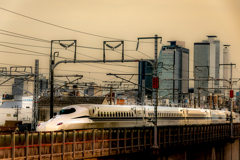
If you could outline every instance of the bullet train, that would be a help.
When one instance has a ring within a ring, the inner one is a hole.
[[[77,129],[96,128],[105,128],[128,127],[132,127],[153,126],[154,110],[153,106],[124,105],[104,105],[84,104],[75,105],[67,106],[61,109],[59,113],[53,118],[45,122],[38,125],[36,129],[38,131],[46,131],[69,130]],[[157,111],[157,126],[176,125],[208,124],[225,123],[229,123],[230,113],[229,111],[216,110],[202,109],[186,108],[172,107],[164,107],[158,106]],[[239,114],[233,112],[233,123],[239,123]]]

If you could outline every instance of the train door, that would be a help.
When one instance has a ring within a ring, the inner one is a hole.
[[[185,124],[188,124],[187,117],[186,118],[187,114],[187,109],[183,109],[183,113],[184,119]]]
[[[142,110],[141,118],[142,116],[142,122],[145,127],[146,123],[146,116],[145,118],[146,112],[146,108],[142,106],[141,108]]]
[[[137,108],[135,107],[133,107],[134,120],[134,124],[137,125]]]

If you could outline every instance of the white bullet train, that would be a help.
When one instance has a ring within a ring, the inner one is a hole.
[[[104,128],[127,127],[132,127],[153,126],[152,122],[154,117],[154,106],[121,105],[105,105],[83,104],[73,105],[62,108],[58,114],[53,118],[46,122],[39,124],[36,129],[38,131],[46,131],[69,130],[77,129],[94,128]],[[202,109],[186,108],[170,107],[164,107],[158,106],[157,113],[157,126],[176,125],[182,125],[222,123],[229,123],[230,113],[229,111],[216,110]],[[239,114],[233,112],[233,123],[239,123]]]

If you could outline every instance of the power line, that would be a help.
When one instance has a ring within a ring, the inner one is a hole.
[[[32,45],[28,45],[15,43],[11,43],[9,42],[9,44],[20,45],[27,46],[36,47],[45,48],[49,48],[51,47],[36,46]],[[101,60],[94,57],[86,55],[82,53],[76,52],[77,54],[85,56],[91,58],[98,60]],[[85,46],[77,46],[79,47],[91,49],[101,49],[102,51],[102,48],[98,48]],[[41,42],[45,42],[50,43],[49,41],[41,39]],[[40,38],[31,37],[32,39],[30,40],[38,39]],[[135,57],[129,56],[126,54],[126,56],[136,59]],[[0,41],[0,43],[8,43],[8,42],[4,42]],[[66,50],[68,51],[75,52],[71,50],[70,50]],[[64,49],[62,48],[57,48],[60,49]],[[19,33],[15,33],[13,34],[17,34]],[[31,36],[27,36],[25,37],[29,37]],[[8,32],[10,31],[5,31]],[[11,33],[13,33],[12,31]],[[23,38],[22,36],[21,38]]]
[[[37,56],[45,56],[46,58],[46,55],[42,55],[38,54],[39,55],[34,54],[22,53],[15,52],[5,51],[0,51],[0,52],[13,54],[17,54],[24,55]],[[48,55],[48,57],[49,57],[49,56]]]
[[[80,31],[73,29],[58,25],[51,23],[41,20],[28,16],[12,11],[9,10],[4,8],[0,7],[0,9],[11,13],[16,15],[24,17],[35,21],[43,23],[49,25],[63,29],[64,29],[75,32],[88,35],[97,37],[111,39],[118,40],[120,39],[105,36],[94,34],[86,32]],[[136,42],[138,41],[129,40],[125,40],[124,41],[132,42]],[[143,42],[146,43],[154,43],[152,42]]]

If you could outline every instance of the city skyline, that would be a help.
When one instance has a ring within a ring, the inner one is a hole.
[[[231,45],[229,48],[232,62],[237,64],[236,69],[233,70],[233,76],[240,79],[240,63],[238,66],[238,48],[240,32],[238,28],[240,28],[239,9],[240,5],[238,1],[233,0],[209,1],[200,2],[184,1],[179,2],[175,0],[170,2],[162,1],[146,3],[143,1],[133,2],[123,1],[119,2],[113,1],[83,1],[73,2],[43,1],[34,2],[27,0],[11,2],[3,0],[1,5],[0,12],[2,16],[2,22],[0,25],[0,49],[2,57],[0,61],[1,67],[9,67],[15,65],[21,65],[34,66],[35,59],[39,59],[40,65],[40,73],[48,77],[49,73],[50,40],[63,39],[77,39],[78,50],[77,59],[102,59],[102,45],[104,40],[132,40],[130,41],[125,41],[125,59],[149,59],[154,57],[154,48],[153,43],[140,43],[139,48],[140,53],[135,51],[138,37],[152,37],[157,34],[163,38],[162,44],[165,45],[169,41],[178,40],[185,41],[186,46],[189,50],[190,61],[189,68],[190,72],[189,77],[193,78],[193,70],[194,52],[193,47],[195,42],[201,41],[207,35],[216,35],[225,44]],[[117,80],[111,76],[106,76],[106,73],[138,73],[137,63],[128,63],[102,64],[73,64],[59,65],[56,69],[56,74],[70,74],[75,73],[84,75],[82,81],[96,81],[99,85],[105,80]],[[106,56],[107,59],[121,59],[121,55],[116,52],[107,51]],[[61,49],[60,56],[64,57],[72,58],[74,54]],[[2,90],[12,90],[2,86],[0,95],[6,92]],[[17,38],[14,32],[25,36],[24,38]],[[37,54],[42,56],[31,56],[28,54]],[[133,79],[136,83],[138,79],[136,75]],[[161,44],[158,48],[158,53],[160,52]],[[86,47],[92,47],[96,49],[84,48]],[[55,48],[62,48],[56,45]],[[57,57],[57,61],[62,60]],[[26,36],[30,36],[35,38],[27,37]],[[112,39],[106,37],[112,37]],[[149,40],[148,42],[154,42]]]

